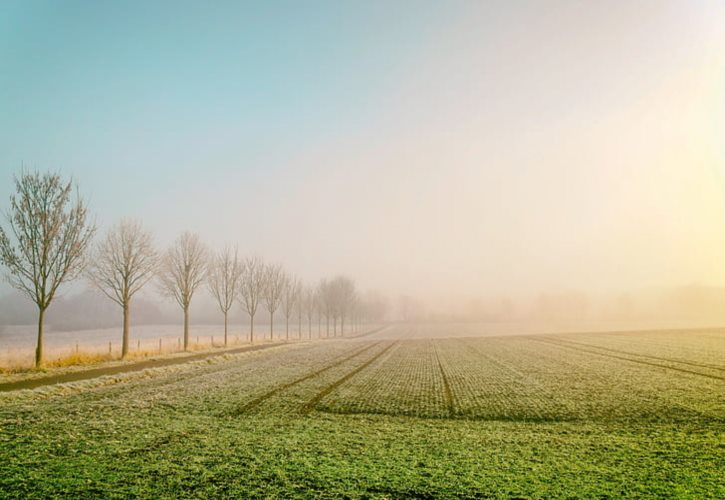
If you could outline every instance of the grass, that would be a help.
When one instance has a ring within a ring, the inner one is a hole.
[[[105,362],[111,361],[115,358],[110,353],[96,353],[74,352],[66,356],[44,363],[43,367],[47,369],[84,365],[93,365]]]
[[[515,498],[659,497],[722,498],[725,494],[721,473],[725,466],[725,416],[722,378],[725,335],[664,336],[661,344],[652,336],[575,336],[421,339],[401,326],[399,339],[343,340],[291,345],[278,350],[245,353],[209,362],[197,362],[106,380],[0,395],[0,496],[15,498],[59,496],[176,498],[186,497]],[[587,343],[571,349],[569,342]]]
[[[46,373],[69,368],[81,368],[113,362],[131,362],[145,359],[172,356],[195,352],[204,352],[237,347],[250,344],[246,342],[230,341],[226,347],[223,342],[199,343],[191,342],[186,350],[176,348],[176,344],[172,343],[171,348],[167,346],[160,350],[156,347],[139,349],[134,345],[123,359],[117,349],[110,352],[99,347],[94,350],[74,350],[66,349],[67,354],[55,353],[53,357],[48,356],[39,369],[34,366],[31,358],[28,354],[22,358],[5,357],[0,368],[0,375],[14,375]]]

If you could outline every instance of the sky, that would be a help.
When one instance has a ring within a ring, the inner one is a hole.
[[[481,295],[534,295],[544,291],[581,290],[597,293],[694,284],[725,287],[725,3],[701,1],[479,1],[123,2],[0,1],[0,208],[7,211],[13,176],[24,166],[74,177],[103,231],[123,217],[139,218],[164,248],[183,230],[197,231],[211,248],[237,243],[241,252],[280,262],[309,282],[340,271],[356,278],[360,286],[438,300]]]

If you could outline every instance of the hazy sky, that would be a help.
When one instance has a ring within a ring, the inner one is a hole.
[[[124,216],[140,217],[164,246],[183,229],[198,231],[211,246],[238,241],[241,251],[280,261],[306,279],[341,271],[356,276],[361,286],[431,295],[536,293],[545,290],[611,291],[695,283],[725,286],[725,2],[665,1],[509,2],[458,1],[204,2],[46,2],[0,1],[0,207],[7,209],[12,176],[24,164],[75,176],[103,228]]]

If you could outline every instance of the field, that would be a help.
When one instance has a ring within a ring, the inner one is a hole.
[[[711,330],[519,335],[488,335],[484,327],[469,325],[396,325],[359,338],[300,342],[210,360],[0,395],[0,491],[4,497],[21,498],[61,495],[80,497],[265,497],[500,498],[656,496],[660,497],[725,498],[725,331]]]

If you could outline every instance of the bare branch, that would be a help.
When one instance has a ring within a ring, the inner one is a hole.
[[[95,231],[95,225],[89,222],[87,205],[77,194],[72,200],[72,181],[64,183],[58,174],[23,173],[14,179],[16,191],[11,197],[11,209],[6,215],[9,232],[0,226],[0,262],[8,268],[6,278],[11,285],[27,295],[43,310],[49,306],[60,285],[78,277],[85,267],[85,254]]]
[[[289,319],[300,299],[302,287],[301,283],[297,277],[290,275],[286,275],[281,301],[282,309],[285,317]]]
[[[159,276],[161,293],[172,298],[186,311],[189,306],[195,292],[205,279],[207,251],[197,235],[185,231],[167,251],[162,260]]]
[[[213,256],[208,265],[207,276],[207,284],[210,292],[217,301],[222,313],[227,313],[232,307],[240,292],[243,272],[243,266],[238,257],[238,253],[236,247],[233,251],[227,246],[220,252]]]
[[[263,299],[268,312],[272,315],[279,307],[282,299],[282,295],[288,280],[287,276],[280,264],[271,264],[264,267],[264,275]]]
[[[106,236],[96,247],[88,273],[89,281],[108,297],[123,307],[128,307],[131,299],[139,290],[153,278],[158,264],[158,256],[153,247],[151,234],[145,231],[138,221],[124,220],[106,232]]]

